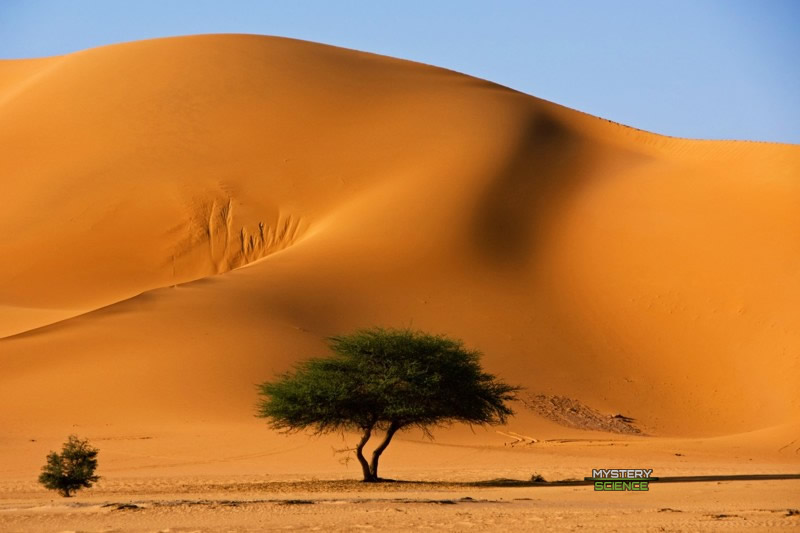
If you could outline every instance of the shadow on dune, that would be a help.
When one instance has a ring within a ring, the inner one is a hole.
[[[483,195],[474,218],[474,229],[471,233],[481,254],[486,260],[509,266],[520,266],[526,263],[549,219],[548,215],[557,212],[559,205],[569,198],[570,192],[584,180],[587,157],[582,153],[585,142],[580,136],[546,113],[538,112],[533,116],[520,134],[517,144],[513,149],[505,166],[498,171],[497,175]]]

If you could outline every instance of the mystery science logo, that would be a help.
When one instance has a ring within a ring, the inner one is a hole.
[[[649,483],[659,479],[652,477],[653,469],[592,469],[592,477],[584,477],[584,481],[593,481],[595,491],[649,491]]]

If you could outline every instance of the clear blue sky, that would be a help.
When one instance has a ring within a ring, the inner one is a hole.
[[[280,35],[347,47],[424,62],[485,78],[558,103],[633,126],[668,135],[698,138],[731,138],[800,143],[800,0],[629,0],[475,1],[427,0],[395,1],[367,0],[240,0],[0,0],[0,59],[56,55],[109,43],[175,35],[228,32]]]

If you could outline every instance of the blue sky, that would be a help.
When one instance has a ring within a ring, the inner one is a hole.
[[[200,33],[255,33],[299,38],[424,62],[474,75],[599,116],[658,133],[692,138],[743,139],[800,143],[800,0],[617,0],[487,1],[275,0],[252,1],[220,0],[0,0],[0,58],[34,57],[60,54],[100,45],[147,38]]]

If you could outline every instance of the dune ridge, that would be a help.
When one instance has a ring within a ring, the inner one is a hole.
[[[0,213],[0,406],[0,424],[18,436],[46,428],[97,427],[126,420],[139,428],[250,420],[255,399],[252,385],[306,357],[324,353],[324,337],[366,325],[409,326],[455,336],[485,353],[486,368],[539,394],[573,399],[598,412],[630,416],[647,435],[692,436],[728,435],[800,423],[800,336],[797,306],[800,295],[800,146],[669,138],[606,121],[475,78],[425,65],[290,39],[245,35],[208,35],[125,43],[41,60],[0,60],[0,170],[7,199]],[[511,428],[524,436],[545,430],[550,423],[523,407]]]

